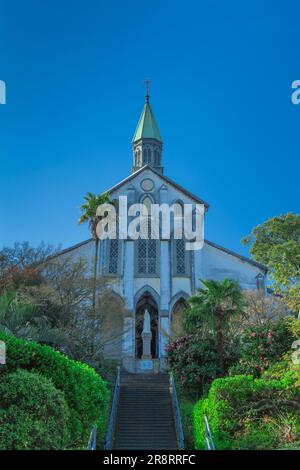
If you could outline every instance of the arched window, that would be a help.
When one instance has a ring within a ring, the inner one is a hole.
[[[187,301],[183,298],[181,298],[177,300],[177,301],[174,305],[172,311],[172,317],[171,315],[172,321],[172,326],[171,330],[174,337],[178,336],[182,334],[183,332],[183,328],[184,312],[188,306]]]
[[[155,165],[159,165],[159,151],[157,150],[155,150]]]
[[[151,206],[153,202],[151,198],[149,197],[151,196],[145,196],[142,201],[142,202],[145,206],[147,210],[148,216],[150,216],[151,212]]]
[[[147,150],[145,147],[143,150],[143,164],[147,164],[148,155]]]
[[[156,239],[151,239],[151,206],[155,201],[147,194],[141,201],[145,206],[147,210],[148,219],[146,220],[146,224],[142,229],[141,227],[141,232],[147,236],[144,238],[139,238],[136,242],[136,271],[138,275],[155,275],[158,271],[158,248],[159,246]]]
[[[157,255],[158,251],[158,247],[157,240],[147,239],[138,239],[136,243],[137,243],[137,275],[152,275],[157,274],[157,261],[158,257]]]
[[[176,239],[172,238],[173,265],[173,276],[187,276],[190,274],[191,266],[191,252],[186,249],[186,240],[184,237]]]
[[[173,227],[174,233],[174,238],[181,238],[183,237],[184,229],[183,223],[184,219],[184,204],[179,200],[178,200],[173,203],[174,209]]]
[[[175,266],[176,274],[180,275],[181,274],[185,275],[186,271],[186,259],[185,240],[183,239],[176,239],[178,240],[174,240],[175,246]]]
[[[147,147],[143,149],[143,163],[146,164],[151,163],[152,155],[151,149],[148,147]]]
[[[120,259],[120,240],[116,239],[107,239],[108,246],[107,247],[107,260],[106,264],[107,268],[107,274],[115,275],[119,273]]]

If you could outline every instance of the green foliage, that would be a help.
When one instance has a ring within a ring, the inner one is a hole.
[[[287,213],[287,214],[274,217],[255,227],[250,234],[241,241],[245,245],[251,245],[250,252],[255,260],[264,264],[269,268],[269,277],[272,281],[272,286],[275,291],[282,295],[288,306],[296,311],[300,310],[300,214]]]
[[[194,449],[193,428],[193,414],[194,402],[190,401],[180,394],[179,398],[181,418],[182,422],[184,436],[185,444],[185,448],[190,450]]]
[[[258,377],[272,364],[281,360],[283,354],[290,350],[293,341],[297,338],[293,332],[294,324],[297,320],[291,317],[287,317],[279,320],[275,323],[269,322],[246,329],[242,341],[243,347],[241,357],[238,364],[234,365],[230,370],[230,374],[250,374]]]
[[[267,370],[263,373],[262,378],[269,380],[281,380],[284,384],[286,388],[295,390],[300,396],[300,366],[292,362],[289,354],[287,354],[282,361],[274,364]]]
[[[97,221],[96,213],[97,209],[100,205],[105,203],[109,203],[109,198],[108,194],[104,194],[96,195],[90,192],[88,192],[84,197],[85,202],[80,206],[81,215],[79,219],[79,224],[86,223],[84,222],[89,222],[91,226],[93,234],[95,235],[95,226],[93,229],[93,226]]]
[[[98,431],[100,437],[104,434],[106,426],[106,421],[109,403],[109,394],[106,384],[100,376],[91,368],[85,364],[71,360],[60,353],[47,346],[43,346],[33,342],[29,342],[10,336],[0,333],[0,339],[6,342],[7,352],[7,364],[1,368],[0,375],[22,368],[33,372],[37,372],[41,374],[52,381],[55,387],[63,392],[70,410],[70,430],[71,438],[69,447],[85,447],[88,439],[90,430],[93,425],[97,425]]]
[[[211,333],[204,337],[200,334],[195,333],[178,337],[167,346],[168,360],[169,365],[175,376],[178,383],[185,391],[185,396],[191,398],[197,398],[207,390],[210,384],[221,372],[219,364],[218,355],[215,337]],[[225,370],[227,370],[232,364],[236,362],[238,349],[237,344],[233,342],[226,341],[224,350]]]
[[[186,315],[185,328],[190,332],[197,330],[203,330],[206,328],[207,332],[214,331],[216,339],[216,345],[219,362],[220,375],[224,375],[225,371],[225,359],[224,336],[233,317],[242,315],[244,306],[244,298],[239,284],[226,278],[221,282],[210,280],[201,281],[204,287],[198,290],[198,294],[189,299],[190,309],[187,310]]]
[[[97,272],[98,259],[99,243],[99,239],[97,233],[97,225],[99,220],[100,222],[101,217],[97,216],[97,208],[101,205],[110,202],[109,197],[107,193],[98,195],[88,192],[84,197],[85,202],[81,205],[80,209],[82,214],[81,215],[78,222],[80,224],[88,222],[93,237],[95,241],[95,250],[93,274],[94,281],[93,290],[93,297],[92,301],[94,314],[96,317],[96,294]]]
[[[195,335],[185,335],[178,338],[170,343],[167,348],[169,365],[181,387],[186,390],[186,395],[196,398],[204,392],[206,385],[210,383],[219,373],[218,358],[214,339],[210,336],[204,340]]]
[[[66,340],[66,338],[62,331],[57,328],[51,326],[49,319],[39,310],[37,306],[27,301],[20,300],[17,292],[9,291],[4,290],[0,297],[0,331],[7,334],[13,334],[18,337],[26,339],[33,340],[43,343],[54,345],[62,345]]]
[[[299,391],[294,388],[287,387],[284,379],[278,380],[255,379],[251,376],[238,376],[216,379],[212,384],[207,398],[198,401],[194,408],[194,430],[196,449],[205,449],[204,415],[208,418],[216,449],[269,449],[284,448],[291,445],[296,446],[300,445],[300,400]]]
[[[201,281],[204,287],[198,290],[197,295],[192,297],[188,300],[190,307],[186,313],[186,322],[185,326],[188,331],[193,331],[197,328],[201,328],[205,324],[207,324],[209,328],[216,329],[216,311],[219,306],[222,313],[222,322],[224,326],[233,316],[242,312],[244,305],[243,295],[239,284],[229,279],[225,278],[222,282],[211,280],[203,280]]]
[[[36,373],[29,372],[25,370],[18,370],[14,372],[1,376],[0,387],[0,450],[39,450],[43,449],[47,450],[64,449],[69,443],[69,428],[70,412],[63,393],[55,388],[52,381]]]

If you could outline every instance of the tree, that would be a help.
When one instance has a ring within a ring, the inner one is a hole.
[[[289,307],[295,311],[300,312],[300,214],[287,213],[287,214],[274,217],[255,227],[248,236],[242,239],[242,244],[246,245],[250,245],[250,252],[255,261],[265,264],[269,269],[269,278],[272,284],[272,288],[275,293],[280,295]]]
[[[98,260],[99,244],[99,240],[96,229],[98,223],[100,219],[96,214],[97,208],[102,204],[109,203],[109,198],[107,194],[96,195],[90,192],[88,192],[84,197],[85,202],[81,205],[80,209],[82,213],[79,219],[79,224],[88,222],[92,236],[95,241],[95,252],[94,261],[93,276],[94,280],[93,299],[93,307],[95,311],[96,305],[96,291],[97,269]]]
[[[203,288],[199,289],[197,295],[190,298],[189,301],[190,307],[187,312],[186,326],[188,330],[192,331],[205,325],[216,333],[216,344],[219,361],[219,366],[222,376],[225,372],[224,341],[224,329],[232,317],[236,315],[240,315],[243,311],[244,303],[243,295],[239,284],[226,278],[221,282],[210,280],[202,280]]]
[[[266,295],[261,289],[256,291],[243,291],[243,294],[245,303],[243,311],[241,315],[235,315],[229,322],[227,330],[228,332],[228,336],[232,338],[242,338],[246,329],[252,327],[258,327],[265,324],[274,323],[290,314],[290,311],[286,304],[277,296],[271,295]]]
[[[35,247],[30,246],[28,242],[24,242],[22,243],[15,243],[13,247],[4,247],[0,252],[0,292],[4,290],[16,290],[22,285],[37,285],[41,283],[40,264],[50,256],[55,254],[59,249],[41,242],[39,246]]]

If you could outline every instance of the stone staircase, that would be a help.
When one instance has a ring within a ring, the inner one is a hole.
[[[122,371],[121,377],[119,401],[117,413],[115,436],[113,445],[113,449],[128,449],[132,450],[141,449],[149,450],[170,449],[178,449],[171,397],[169,389],[169,377],[167,373],[149,374],[131,374]]]

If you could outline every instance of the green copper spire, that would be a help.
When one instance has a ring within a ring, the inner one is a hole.
[[[149,103],[149,99],[148,88],[149,80],[146,80],[146,101],[141,115],[132,141],[133,155],[133,164],[132,171],[134,172],[146,165],[155,168],[155,170],[161,174],[163,174],[162,159],[162,150],[163,142],[156,122]]]
[[[146,97],[146,101],[133,138],[132,143],[136,142],[141,139],[145,138],[150,139],[154,139],[162,143],[162,139],[155,119],[150,106],[148,99],[148,94]]]

